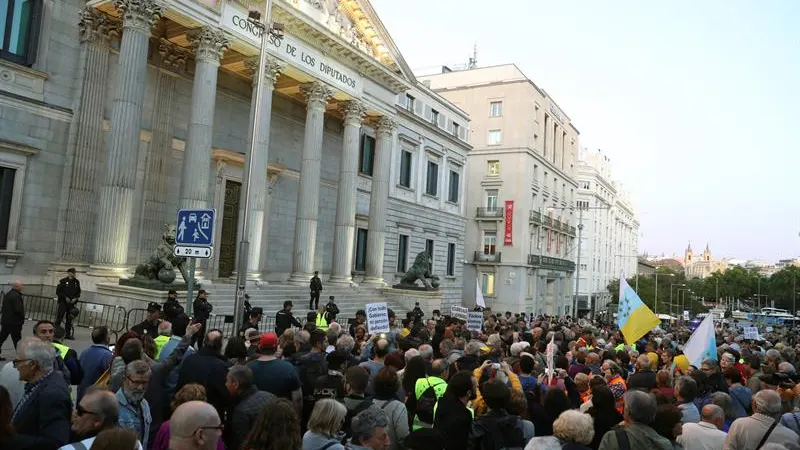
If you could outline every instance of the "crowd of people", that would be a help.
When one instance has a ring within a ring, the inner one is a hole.
[[[433,311],[428,318],[418,306],[401,318],[389,309],[390,331],[369,334],[363,310],[351,319],[337,319],[326,304],[309,313],[304,324],[294,318],[290,301],[276,314],[275,330],[258,330],[263,310],[249,307],[246,320],[230,338],[199,320],[187,320],[173,294],[164,305],[152,304],[147,319],[119,337],[112,347],[110,330],[102,326],[92,329],[92,346],[78,354],[60,341],[64,330],[48,320],[38,321],[17,346],[15,359],[0,369],[0,449],[121,449],[368,450],[633,449],[753,449],[800,448],[800,386],[795,368],[800,359],[800,344],[794,345],[794,330],[776,330],[764,337],[774,342],[744,340],[737,328],[717,327],[718,353],[693,366],[681,351],[690,331],[679,324],[660,329],[630,344],[614,326],[563,317],[485,312],[482,331],[468,330],[465,322]],[[210,310],[199,296],[194,305]]]

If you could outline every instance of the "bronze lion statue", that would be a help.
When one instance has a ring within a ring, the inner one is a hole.
[[[411,268],[406,273],[400,281],[399,286],[418,287],[417,281],[421,282],[423,287],[427,290],[431,290],[438,289],[439,285],[439,277],[431,273],[432,259],[430,255],[426,252],[420,252],[417,256]]]

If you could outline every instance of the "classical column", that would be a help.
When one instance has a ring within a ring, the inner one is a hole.
[[[221,57],[229,47],[229,42],[222,31],[211,27],[204,27],[190,34],[188,38],[195,50],[195,71],[193,80],[192,101],[186,146],[184,154],[179,202],[180,208],[209,208],[209,189],[212,140],[218,70]]]
[[[383,273],[386,232],[386,218],[388,202],[389,182],[389,176],[394,140],[394,134],[397,124],[392,118],[385,116],[379,120],[377,130],[377,138],[375,154],[375,169],[373,175],[371,191],[366,258],[366,275],[363,282],[373,284],[384,284]]]
[[[336,283],[349,283],[351,279],[355,233],[355,222],[360,134],[361,125],[367,109],[358,101],[350,101],[343,107],[344,117],[343,146],[338,187],[334,237],[333,260],[333,267],[330,281]]]
[[[267,184],[268,176],[267,172],[272,104],[274,85],[284,65],[278,60],[268,56],[264,81],[260,91],[261,99],[261,105],[259,135],[256,140],[256,150],[251,158],[254,169],[252,180],[253,186],[250,190],[249,240],[248,265],[247,270],[249,278],[258,279],[265,268],[261,263],[261,250],[265,247],[262,238],[266,234],[262,232],[268,227],[268,188]],[[251,97],[251,103],[249,123],[249,128],[251,134],[256,112],[256,85],[258,78],[258,70],[259,56],[245,61],[246,66],[253,72],[253,93]],[[246,179],[243,179],[240,205],[245,205],[245,196],[248,192]],[[248,139],[253,139],[252,133]],[[243,173],[247,173],[247,166]]]
[[[81,51],[73,120],[70,125],[67,159],[64,175],[56,255],[58,260],[65,264],[89,262],[92,235],[94,228],[98,161],[102,161],[103,123],[103,114],[108,76],[108,63],[111,37],[119,33],[118,27],[105,15],[93,7],[83,7],[79,24]]]
[[[127,261],[136,179],[137,163],[140,139],[143,99],[147,82],[148,47],[151,27],[161,18],[162,8],[156,0],[113,0],[123,20],[123,32],[119,53],[115,94],[110,117],[111,127],[108,138],[109,145],[104,180],[101,187],[92,272],[98,275],[118,275]]]
[[[160,243],[165,223],[174,223],[174,211],[167,211],[167,201],[169,197],[167,190],[167,173],[173,150],[174,124],[174,102],[177,76],[185,69],[188,53],[162,37],[158,45],[159,65],[154,101],[154,108],[152,124],[152,137],[148,150],[144,183],[144,193],[140,221],[140,234],[138,250],[140,261],[154,250]]]
[[[307,111],[305,127],[304,144],[301,156],[301,167],[298,194],[293,257],[293,271],[289,281],[301,284],[308,282],[314,270],[317,225],[318,221],[322,144],[323,138],[324,116],[327,104],[332,95],[332,91],[320,81],[302,85],[301,90],[307,100]]]

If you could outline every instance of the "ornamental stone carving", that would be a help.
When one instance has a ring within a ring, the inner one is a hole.
[[[190,43],[195,49],[195,57],[197,61],[209,62],[217,65],[224,54],[230,47],[230,41],[222,31],[216,28],[210,27],[204,27],[199,30],[194,31],[188,34],[188,39]]]
[[[397,126],[397,122],[391,117],[387,116],[382,116],[378,121],[377,134],[385,134],[389,135],[393,134]]]
[[[159,42],[158,50],[162,67],[174,72],[181,72],[185,68],[187,59],[187,52],[178,46],[163,38]]]
[[[344,115],[345,124],[350,125],[360,126],[366,114],[366,107],[359,101],[352,100],[345,103],[343,107],[341,108]]]
[[[123,21],[123,29],[131,29],[139,31],[143,33],[149,34],[152,27],[159,21],[163,14],[163,7],[155,0],[113,0],[114,7],[119,11]]]
[[[278,77],[285,67],[285,64],[279,60],[270,56],[267,56],[265,66],[266,70],[265,75],[265,82],[274,85]],[[246,68],[253,74],[253,83],[256,84],[258,75],[257,71],[260,58],[258,57],[253,57],[244,61]]]
[[[314,82],[312,83],[308,83],[301,85],[301,92],[305,97],[307,101],[307,108],[316,108],[324,110],[328,102],[333,95],[332,90],[325,85],[319,82]]]
[[[107,44],[111,37],[118,35],[119,31],[117,25],[104,14],[93,7],[86,6],[80,12],[79,31],[81,42],[95,42]]]

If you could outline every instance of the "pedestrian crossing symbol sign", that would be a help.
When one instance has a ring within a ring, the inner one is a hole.
[[[175,242],[177,246],[213,247],[215,222],[215,209],[182,209],[178,211]]]

